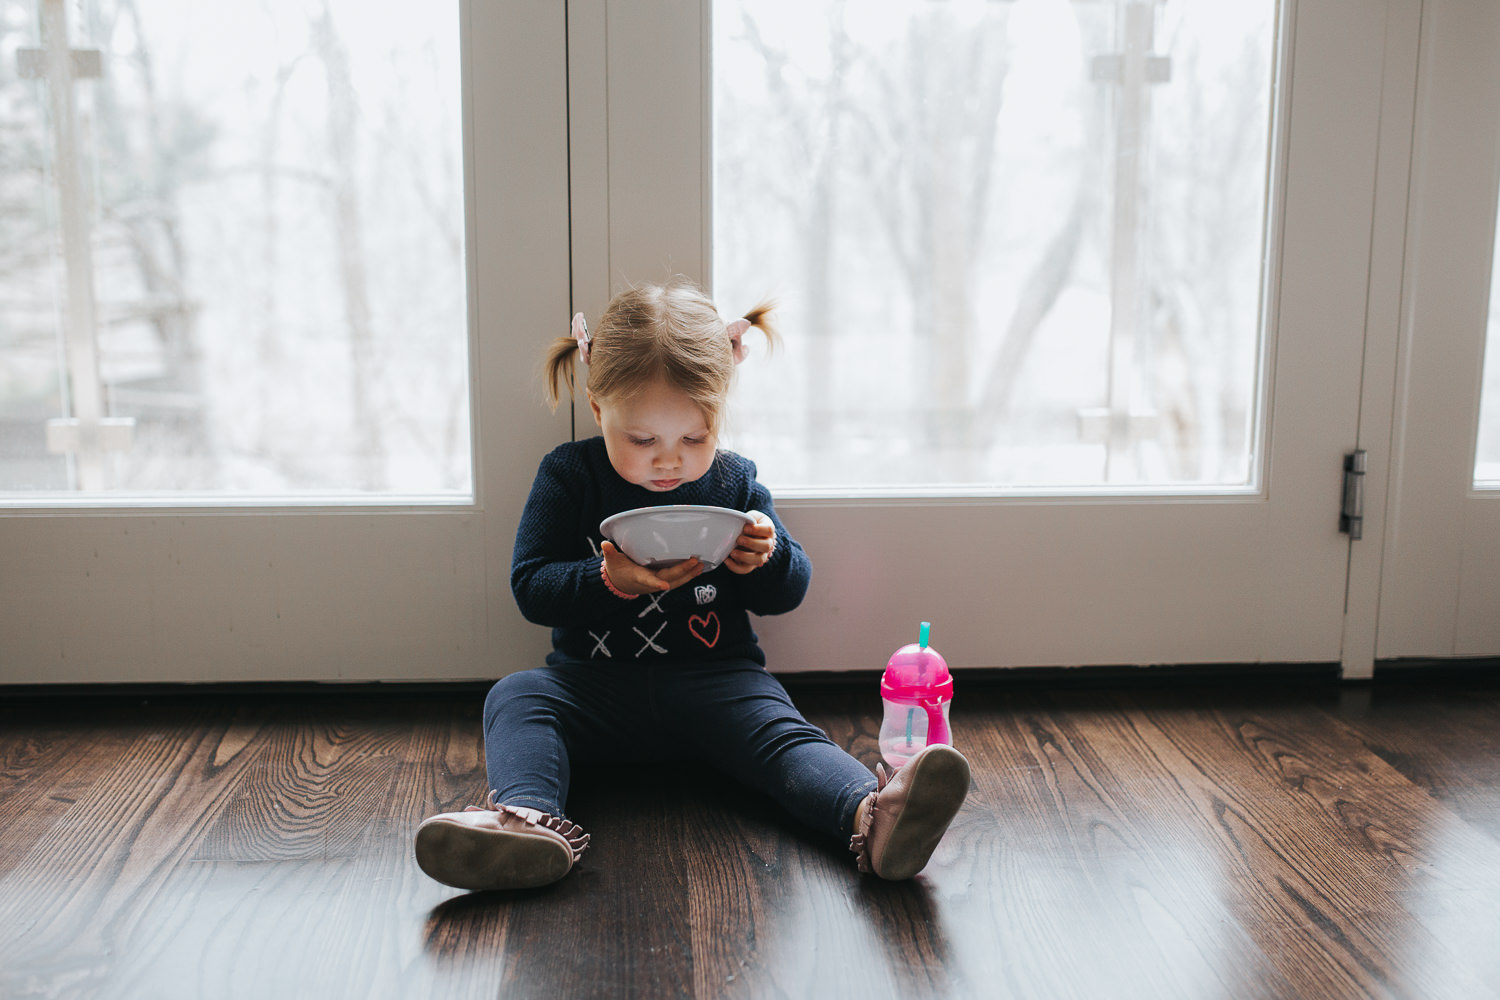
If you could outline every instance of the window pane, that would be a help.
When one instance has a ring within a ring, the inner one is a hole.
[[[756,456],[766,478],[784,488],[1178,486],[1220,489],[1255,485],[1261,330],[1276,12],[1273,0],[1226,4],[1218,0],[1047,0],[844,2],[716,0],[714,8],[714,274],[716,299],[727,312],[748,308],[768,293],[781,300],[786,351],[742,368],[729,444]]]
[[[1474,476],[1476,486],[1500,489],[1500,218],[1497,218],[1497,246],[1492,258],[1493,275],[1489,298],[1489,308],[1478,438]]]
[[[458,5],[362,0],[287,0],[205,4],[176,0],[0,0],[0,491],[24,497],[74,490],[127,494],[426,494],[466,497],[471,490]]]

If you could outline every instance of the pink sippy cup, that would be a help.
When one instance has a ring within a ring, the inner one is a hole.
[[[948,714],[953,692],[953,682],[944,658],[928,645],[930,622],[922,622],[918,642],[901,647],[889,660],[881,681],[884,715],[878,741],[883,758],[892,768],[898,768],[930,743],[951,744]]]

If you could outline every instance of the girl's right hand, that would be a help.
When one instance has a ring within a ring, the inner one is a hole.
[[[699,576],[703,571],[703,564],[695,557],[655,572],[636,563],[618,550],[611,541],[602,542],[601,550],[610,583],[620,592],[630,595],[640,595],[669,591]]]

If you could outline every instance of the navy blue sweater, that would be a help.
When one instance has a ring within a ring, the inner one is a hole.
[[[606,660],[618,663],[699,661],[742,657],[766,664],[747,612],[768,615],[790,611],[802,601],[811,577],[811,561],[777,518],[770,493],[757,481],[754,463],[732,452],[720,451],[706,475],[667,493],[653,492],[623,480],[610,465],[602,436],[559,445],[542,460],[518,528],[511,571],[512,589],[522,614],[531,622],[552,627],[553,650],[547,661]],[[738,575],[721,565],[668,593],[627,600],[610,593],[601,578],[600,521],[620,511],[666,504],[711,505],[766,513],[776,525],[776,548],[768,563],[748,574]]]

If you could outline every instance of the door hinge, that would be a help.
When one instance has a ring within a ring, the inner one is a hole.
[[[1367,452],[1361,448],[1343,457],[1343,480],[1342,501],[1339,524],[1341,532],[1346,533],[1354,540],[1362,539],[1362,530],[1364,499],[1364,480],[1367,464]]]

